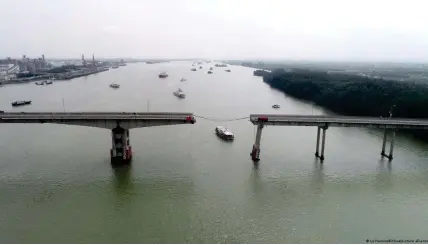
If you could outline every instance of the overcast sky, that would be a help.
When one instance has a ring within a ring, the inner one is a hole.
[[[98,57],[173,58],[191,58],[195,57],[219,59],[241,59],[246,58],[308,60],[419,61],[428,61],[428,1],[339,0],[210,0],[0,0],[0,56],[38,56],[43,53],[47,57],[78,57],[83,53],[89,57],[94,53]]]

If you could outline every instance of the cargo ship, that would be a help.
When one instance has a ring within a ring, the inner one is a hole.
[[[179,98],[185,98],[185,96],[184,92],[180,89],[179,89],[176,91],[172,93]]]
[[[168,74],[165,72],[160,73],[159,76],[158,74],[159,78],[164,78],[168,77]]]
[[[215,129],[216,134],[221,138],[225,140],[231,141],[234,140],[234,134],[224,127],[220,126],[217,126]]]
[[[31,104],[32,101],[15,101],[11,103],[13,107],[27,105]]]

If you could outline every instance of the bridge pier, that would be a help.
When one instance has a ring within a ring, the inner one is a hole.
[[[252,160],[256,162],[260,160],[259,155],[260,157],[260,146],[262,130],[264,126],[263,124],[258,124],[257,129],[255,143],[253,146],[251,154]]]
[[[396,133],[394,129],[392,130],[391,131],[391,137],[390,148],[389,155],[385,154],[386,143],[387,139],[387,130],[385,129],[383,141],[383,143],[381,155],[382,157],[386,157],[387,158],[391,161],[393,158],[393,152],[394,148],[395,136]]]
[[[383,142],[382,147],[381,156],[385,156],[385,152],[387,137],[387,132],[388,132],[386,128],[384,131]]]
[[[132,159],[132,149],[130,145],[129,136],[129,129],[125,129],[120,127],[120,126],[115,127],[117,128],[112,129],[112,141],[111,158],[111,162],[113,165],[120,164],[129,164]]]
[[[319,157],[322,162],[324,159],[325,142],[326,134],[327,127],[323,127],[322,130],[323,128],[322,136],[322,140],[321,153],[320,157]]]
[[[393,159],[394,140],[395,142],[395,133],[396,133],[394,129],[392,132],[391,142],[390,145],[390,149],[389,158],[388,156],[389,160],[391,160]]]
[[[324,127],[318,127],[317,132],[317,142],[315,156],[318,157],[322,162],[324,159],[325,141],[326,137],[326,130],[329,128],[326,126],[322,126]],[[322,135],[321,150],[321,154],[319,154],[319,150],[320,132],[322,128]]]
[[[320,135],[321,127],[317,127],[317,136],[316,149],[315,156],[318,157],[319,157],[319,147]]]

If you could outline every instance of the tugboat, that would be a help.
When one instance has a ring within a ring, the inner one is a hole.
[[[185,95],[183,91],[179,88],[177,91],[173,92],[173,94],[179,98],[185,98]]]
[[[234,140],[234,136],[232,132],[231,132],[227,129],[226,128],[221,126],[217,126],[215,129],[216,134],[221,138],[228,141],[232,141]]]
[[[280,105],[276,104],[272,106],[272,108],[279,109],[280,107]]]
[[[197,69],[196,68],[192,68],[191,71],[196,71]]]
[[[121,86],[118,84],[113,83],[113,84],[108,85],[112,88],[118,88]]]
[[[13,104],[11,105],[15,107],[17,106],[21,106],[31,104],[31,101],[15,101],[10,104]]]
[[[165,72],[160,73],[159,76],[158,74],[159,78],[164,78],[168,77],[168,74]]]
[[[213,73],[213,72],[211,70],[206,73],[211,74]]]
[[[231,70],[229,69],[224,70],[227,72],[231,72]]]

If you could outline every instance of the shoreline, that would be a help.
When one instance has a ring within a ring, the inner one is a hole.
[[[59,80],[57,81],[65,80],[69,80],[80,77],[87,76],[98,73],[103,72],[110,70],[108,67],[100,67],[87,71],[81,70],[71,71],[73,72],[58,73],[46,74],[38,76],[31,77],[11,80],[0,81],[0,86],[2,85],[17,84],[29,83],[47,79],[53,78],[53,80]]]

